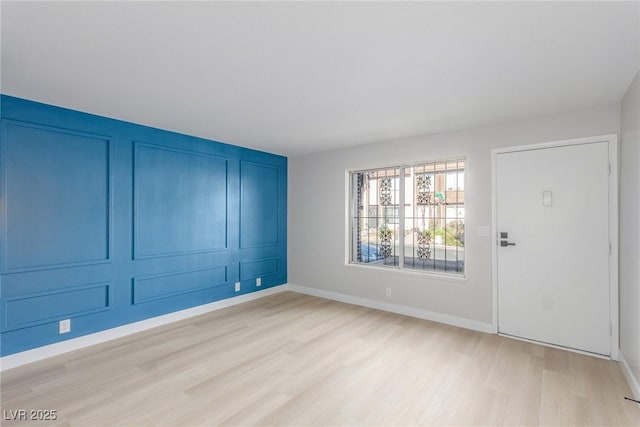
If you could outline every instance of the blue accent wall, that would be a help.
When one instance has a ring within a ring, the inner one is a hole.
[[[287,224],[287,158],[275,155],[2,95],[0,102],[0,316],[2,337],[0,352],[3,356],[206,303],[278,285],[287,282],[286,234]],[[58,320],[71,318],[71,333],[58,334]],[[234,292],[234,283],[241,281],[241,292]],[[262,287],[255,287],[256,277],[262,277]]]

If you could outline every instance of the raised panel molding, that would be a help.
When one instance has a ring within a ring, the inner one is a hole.
[[[276,274],[279,272],[279,257],[270,257],[262,259],[244,262],[240,262],[240,280],[248,280],[260,277]]]
[[[8,331],[52,322],[66,318],[95,313],[110,309],[110,296],[111,288],[110,283],[96,283],[78,286],[61,288],[53,292],[43,292],[4,299],[4,313],[5,311],[3,330]]]
[[[227,249],[228,209],[228,159],[203,153],[172,148],[134,141],[134,197],[133,208],[134,234],[133,259],[144,259],[218,251]]]
[[[286,157],[17,98],[0,94],[0,332],[0,355],[21,358],[25,351],[69,341],[175,312],[255,293],[286,282],[287,276],[287,184],[287,161]],[[241,268],[243,277],[265,277],[260,286],[245,281],[238,294],[232,284],[240,280]],[[57,321],[72,318],[72,332],[59,335]]]
[[[220,267],[174,272],[132,279],[132,304],[139,304],[151,301],[155,301],[180,295],[212,288],[228,284],[226,265]]]
[[[242,161],[240,173],[241,190],[240,195],[240,247],[244,249],[276,245],[279,243],[279,220],[278,216],[279,208],[279,169],[273,166],[249,161]]]
[[[111,240],[111,204],[110,138],[86,133],[13,121],[5,121],[0,156],[3,162],[4,177],[0,198],[7,201],[2,212],[6,226],[3,242],[2,270],[12,272],[87,265],[109,261]]]

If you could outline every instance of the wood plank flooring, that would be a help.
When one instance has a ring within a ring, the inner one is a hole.
[[[3,419],[9,411],[38,409],[57,410],[57,421],[3,421],[1,425],[120,426],[262,425],[285,426],[464,425],[582,425],[640,426],[640,406],[622,398],[631,395],[619,367],[614,362],[421,320],[289,292],[284,292],[1,373]]]

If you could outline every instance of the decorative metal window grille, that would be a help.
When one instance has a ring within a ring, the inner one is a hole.
[[[430,176],[425,174],[416,176],[416,185],[417,189],[416,194],[417,192],[416,200],[418,205],[429,205],[431,198],[431,194],[429,190],[431,184],[431,180]]]
[[[351,172],[351,194],[351,246],[350,262],[406,269],[463,274],[465,261],[464,232],[464,175],[465,159],[461,159]]]
[[[379,232],[380,244],[380,249],[379,253],[384,259],[388,258],[392,256],[392,246],[391,248],[392,243],[393,233],[389,228],[385,226],[380,228]]]
[[[429,232],[425,230],[421,231],[416,231],[416,238],[418,242],[418,246],[417,255],[418,259],[423,260],[431,260],[431,247],[430,249],[431,242],[431,238]]]
[[[391,205],[392,197],[392,182],[390,177],[384,177],[380,179],[379,185],[380,191],[379,201],[382,206],[387,206]]]

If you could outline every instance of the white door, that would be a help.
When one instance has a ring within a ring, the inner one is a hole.
[[[508,233],[506,238],[499,237],[497,250],[498,326],[499,333],[604,355],[611,355],[610,334],[609,238],[609,142],[591,143],[500,153],[496,157],[496,221],[498,233]]]

